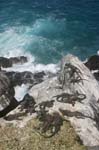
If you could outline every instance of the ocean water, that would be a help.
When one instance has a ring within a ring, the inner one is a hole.
[[[96,53],[99,49],[99,0],[41,0],[0,0],[0,56],[4,56],[8,57],[12,56],[27,55],[29,58],[30,63],[26,64],[26,68],[32,70],[38,70],[47,69],[55,71],[55,64],[66,54],[71,53],[76,55],[83,60],[88,57]],[[35,66],[29,67],[31,62]],[[16,67],[17,70],[22,70],[22,68],[19,69]]]

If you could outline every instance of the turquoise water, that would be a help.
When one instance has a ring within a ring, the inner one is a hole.
[[[53,63],[57,63],[64,54],[70,53],[74,54],[78,56],[82,59],[84,59],[89,56],[95,54],[99,49],[99,0],[75,0],[77,1],[71,0],[52,0],[54,1],[48,0],[0,0],[0,54],[4,56],[14,56],[26,54],[32,55],[35,58],[36,62],[46,64]]]

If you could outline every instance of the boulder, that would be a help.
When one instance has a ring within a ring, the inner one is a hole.
[[[91,56],[85,64],[90,70],[99,70],[99,56],[97,55],[93,55],[95,56]]]

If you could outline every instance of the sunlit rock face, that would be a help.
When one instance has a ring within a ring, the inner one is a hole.
[[[49,101],[53,100],[55,101],[52,107],[48,108],[47,106],[46,109],[50,112],[48,113],[58,112],[66,119],[70,120],[71,123],[74,127],[77,133],[80,137],[85,145],[91,146],[98,145],[99,143],[99,116],[98,118],[99,110],[99,106],[98,102],[99,96],[99,85],[98,83],[88,68],[76,57],[71,55],[67,55],[67,56],[63,58],[61,62],[60,71],[58,77],[55,77],[47,80],[42,83],[35,86],[30,90],[29,94],[34,97],[35,100],[37,104],[38,104],[44,101]]]

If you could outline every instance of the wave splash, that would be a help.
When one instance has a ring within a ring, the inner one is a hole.
[[[38,62],[39,58],[39,57],[43,57],[39,54],[42,53],[42,54],[46,55],[47,48],[46,46],[50,47],[50,50],[53,50],[54,48],[55,42],[58,43],[57,41],[53,41],[51,46],[50,44],[51,42],[52,41],[47,38],[43,37],[40,35],[43,27],[41,19],[38,23],[38,21],[35,22],[32,27],[28,26],[21,26],[9,28],[6,28],[5,31],[0,33],[0,55],[4,57],[9,57],[26,56],[28,57],[28,63],[26,63],[23,65],[15,65],[11,68],[8,68],[5,70],[10,71],[21,71],[19,72],[26,71],[30,71],[34,72],[41,71],[49,71],[53,73],[57,72],[57,68],[55,63],[53,64],[46,64],[40,63]],[[37,57],[36,53],[37,54],[38,52],[38,57]],[[41,26],[41,30],[40,28]],[[38,29],[39,27],[39,31]],[[44,44],[45,43],[47,44]]]

